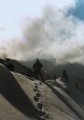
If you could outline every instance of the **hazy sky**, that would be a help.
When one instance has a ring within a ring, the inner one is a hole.
[[[84,8],[84,0],[16,0],[0,0],[0,56],[7,57],[9,57],[20,60],[28,60],[33,59],[38,57],[39,58],[45,59],[50,58],[56,58],[56,62],[77,62],[84,63],[84,12],[83,14]]]

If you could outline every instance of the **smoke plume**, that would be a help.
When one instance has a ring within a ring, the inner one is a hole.
[[[40,17],[32,18],[29,17],[29,16],[21,18],[20,22],[19,20],[19,24],[21,35],[21,37],[17,37],[13,38],[8,41],[4,42],[4,45],[1,45],[0,48],[0,57],[10,57],[15,59],[24,60],[28,60],[36,58],[41,58],[45,59],[56,58],[56,63],[76,62],[83,63],[84,55],[84,41],[83,43],[84,35],[84,22],[80,20],[79,20],[72,15],[66,16],[65,10],[67,12],[68,12],[68,8],[66,8],[63,10],[59,10],[58,8],[54,7],[51,5],[46,5],[48,6],[44,7],[42,13]]]

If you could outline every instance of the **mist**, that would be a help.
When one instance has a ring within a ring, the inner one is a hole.
[[[61,64],[69,62],[71,63],[75,63],[76,62],[84,64],[84,41],[83,43],[84,37],[84,21],[82,20],[77,19],[74,15],[70,14],[67,17],[66,13],[68,13],[70,7],[72,6],[68,6],[61,10],[62,9],[59,9],[55,6],[48,4],[42,9],[42,12],[40,16],[32,18],[28,16],[24,17],[21,17],[18,23],[18,24],[20,31],[20,36],[15,36],[9,40],[2,40],[4,41],[2,45],[2,43],[0,43],[0,57],[2,58],[9,57],[13,59],[24,60],[24,61],[33,59],[37,58],[44,59],[56,58],[56,64],[62,63]],[[75,7],[76,3],[75,3],[73,7]]]

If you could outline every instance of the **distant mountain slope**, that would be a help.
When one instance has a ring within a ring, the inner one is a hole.
[[[56,65],[56,69],[55,70],[58,76],[59,74],[59,77],[61,73],[62,75],[63,70],[66,70],[68,74],[73,75],[71,76],[76,76],[82,78],[84,78],[84,65],[77,63],[69,63],[61,65]]]

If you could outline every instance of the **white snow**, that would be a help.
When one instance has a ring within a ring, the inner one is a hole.
[[[84,93],[80,90],[75,88],[75,83],[70,76],[68,83],[64,78],[61,77],[55,80],[48,80],[45,82],[37,81],[36,79],[32,79],[18,73],[15,73],[11,72],[5,67],[1,64],[0,65],[0,120],[84,120]]]

